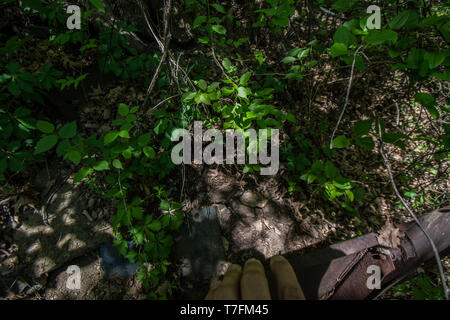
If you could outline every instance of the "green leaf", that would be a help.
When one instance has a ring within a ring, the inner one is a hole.
[[[147,146],[143,148],[143,151],[146,156],[151,159],[154,159],[156,155],[156,154],[153,148],[149,146]]]
[[[225,35],[226,33],[226,28],[221,25],[213,25],[212,28],[213,31],[220,34]]]
[[[76,165],[78,165],[80,163],[81,159],[81,154],[80,152],[75,150],[70,150],[66,155],[66,157],[70,160]]]
[[[333,39],[335,42],[336,43],[341,43],[347,46],[348,47],[353,44],[356,40],[356,38],[346,27],[342,26],[340,26],[335,33],[333,37]]]
[[[243,74],[240,79],[240,85],[245,86],[246,86],[251,76],[251,72],[247,72]]]
[[[144,237],[143,233],[137,233],[134,235],[134,239],[136,243],[137,244],[139,245],[143,243],[144,239]],[[129,258],[128,259],[131,261]],[[136,253],[135,254],[136,256]]]
[[[448,55],[444,53],[434,52],[426,52],[424,55],[424,60],[427,61],[430,69],[433,69],[437,67],[442,64],[447,56]]]
[[[209,42],[209,38],[207,37],[200,37],[197,39],[199,43],[206,44],[210,43]]]
[[[282,63],[286,63],[284,64],[291,63],[297,61],[297,58],[296,57],[288,56],[282,59]]]
[[[10,93],[16,97],[20,94],[20,90],[18,85],[16,81],[14,79],[9,83],[8,87],[8,91],[9,89]]]
[[[134,218],[138,219],[142,219],[143,217],[143,211],[142,207],[138,206],[139,207],[132,207],[131,210],[131,214]]]
[[[211,6],[217,10],[219,12],[223,14],[225,14],[225,11],[223,7],[219,4],[211,4]]]
[[[237,89],[238,95],[237,93],[238,97],[244,98],[247,98],[247,89],[243,87],[238,87],[238,91]]]
[[[42,132],[47,133],[52,133],[54,130],[55,129],[53,124],[49,122],[45,121],[38,120],[36,123],[36,127]]]
[[[19,71],[20,67],[20,63],[16,61],[14,61],[10,63],[7,66],[7,70],[11,72],[12,73],[17,73]]]
[[[354,196],[353,192],[349,190],[345,190],[345,192],[351,202],[355,201],[354,200]]]
[[[97,162],[93,167],[94,170],[99,171],[108,170],[109,168],[109,164],[106,160],[102,160],[102,161]]]
[[[92,168],[84,167],[86,168],[83,168],[75,175],[73,179],[73,183],[76,183],[82,180],[88,175],[92,173]]]
[[[137,106],[133,107],[132,109],[130,109],[129,113],[133,114],[137,112],[139,108],[139,106]]]
[[[66,153],[71,146],[69,140],[61,140],[56,149],[56,152],[58,156],[62,156],[65,152]]]
[[[222,61],[222,63],[223,67],[229,72],[232,67],[232,65],[230,59],[226,58]]]
[[[195,100],[196,100],[196,103],[200,103],[209,104],[207,105],[211,104],[211,102],[208,94],[204,93],[203,93],[199,95],[198,95]]]
[[[116,140],[119,135],[119,132],[115,131],[111,131],[107,133],[104,138],[104,145],[110,144],[111,143]]]
[[[343,135],[336,137],[332,142],[332,147],[335,148],[345,148],[349,146],[350,145],[350,141],[344,136]]]
[[[129,148],[127,149],[122,152],[122,156],[126,159],[131,159],[132,157],[132,152],[131,148]]]
[[[384,133],[382,136],[383,142],[390,143],[400,147],[400,148],[405,149],[406,145],[404,141],[401,139],[409,139],[409,136],[406,135],[401,133]]]
[[[355,143],[362,148],[367,150],[370,151],[374,149],[375,147],[375,143],[371,137],[357,137]]]
[[[45,152],[49,150],[55,146],[58,140],[58,136],[54,134],[53,135],[49,135],[42,138],[37,142],[36,148],[34,152],[34,154],[37,154]]]
[[[90,0],[91,4],[99,10],[104,13],[105,13],[105,8],[101,0]]]
[[[147,133],[139,136],[137,141],[139,146],[142,147],[147,146],[150,141],[150,133]]]
[[[61,138],[66,139],[73,138],[75,135],[77,130],[77,126],[75,121],[74,121],[65,125],[60,129],[58,133]]]
[[[131,123],[137,120],[137,118],[135,114],[129,113],[126,117],[126,122]]]
[[[334,58],[339,56],[346,55],[348,52],[347,46],[345,44],[339,43],[334,43],[330,49],[331,56]]]
[[[325,174],[327,178],[334,178],[339,175],[339,170],[334,166],[332,162],[328,161],[325,164]]]
[[[408,68],[415,69],[419,69],[419,67],[426,52],[426,51],[422,49],[413,48],[409,51],[407,59],[407,64]]]
[[[121,161],[118,159],[114,159],[112,163],[114,168],[119,169],[123,169],[123,167]]]
[[[389,22],[389,27],[392,29],[398,29],[402,28],[409,19],[411,17],[414,15],[418,15],[415,12],[411,11],[404,11],[400,13],[397,16]]]
[[[155,232],[157,232],[161,230],[161,223],[157,220],[152,221],[149,225],[148,224],[149,229]]]
[[[302,50],[301,51],[297,56],[298,59],[301,60],[305,59],[309,54],[310,50],[311,49],[304,49]]]
[[[436,107],[435,107],[437,104],[433,96],[423,92],[415,94],[415,101],[419,103],[427,109],[431,116],[435,119],[439,118],[440,114]]]
[[[182,99],[183,102],[187,102],[191,100],[195,97],[196,93],[197,92],[187,92],[183,94]]]
[[[197,28],[202,24],[207,21],[207,17],[205,16],[197,16],[194,21],[192,25],[192,29],[196,29]]]
[[[374,45],[378,45],[388,41],[394,42],[398,39],[398,34],[394,31],[386,29],[382,30],[378,30],[374,29],[375,30],[370,30],[368,35],[367,35],[365,39],[366,43]]]
[[[30,115],[31,115],[32,111],[31,110],[27,108],[20,107],[16,109],[14,113],[14,116],[20,118],[26,117]]]
[[[201,79],[202,80],[198,80],[197,85],[201,90],[206,91],[207,89],[207,84],[205,80]]]
[[[300,48],[294,48],[290,50],[287,55],[291,57],[297,56],[298,54],[302,49]]]
[[[334,179],[332,183],[336,187],[343,190],[348,190],[352,188],[351,183],[346,179],[342,177],[337,177],[339,178]]]
[[[354,125],[352,129],[355,134],[360,136],[368,134],[370,130],[372,127],[373,120],[371,119],[367,119],[369,120],[363,120],[359,121]]]
[[[120,115],[124,116],[124,117],[128,115],[129,111],[129,107],[126,105],[122,103],[120,105],[119,103],[118,111]]]
[[[122,130],[119,132],[119,136],[123,138],[129,139],[130,137],[130,136],[127,130]]]

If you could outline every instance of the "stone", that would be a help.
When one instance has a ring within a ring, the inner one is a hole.
[[[84,209],[82,212],[82,213],[91,223],[93,220],[93,218],[89,215],[88,211]]]
[[[231,222],[232,214],[232,213],[228,207],[222,204],[215,205],[217,209],[216,212],[219,222],[220,226],[225,229],[229,227]]]
[[[248,190],[244,192],[240,198],[241,203],[252,208],[258,207],[263,208],[266,204],[268,200],[266,199],[260,194],[259,193]]]
[[[247,206],[236,200],[232,200],[231,203],[231,207],[235,213],[239,215],[241,217],[243,221],[245,221],[249,223],[255,220],[256,216],[254,211],[251,207]]]

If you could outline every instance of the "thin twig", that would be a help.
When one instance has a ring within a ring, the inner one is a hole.
[[[161,69],[166,59],[169,50],[168,50],[170,39],[170,35],[168,26],[169,22],[171,6],[171,0],[167,0],[167,4],[165,4],[164,11],[164,29],[163,34],[164,40],[164,44],[162,48],[163,54],[147,90],[146,96],[144,101],[143,106],[145,106],[147,102],[151,92],[155,84]],[[152,28],[151,31],[161,48],[161,45],[159,39],[157,39],[156,34],[155,35]],[[146,17],[147,24],[151,28],[150,24]]]
[[[154,74],[151,81],[149,86],[147,90],[145,99],[143,103],[143,107],[144,106],[146,105],[151,92],[155,84],[162,66],[165,60],[167,55],[167,51],[164,51],[160,61]]]
[[[384,152],[383,147],[383,143],[381,131],[380,121],[378,121],[378,126],[380,146],[380,152],[386,166],[391,183],[395,193],[403,205],[419,227],[426,237],[430,244],[432,248],[438,267],[441,279],[445,297],[446,300],[449,300],[448,291],[445,277],[439,253],[433,241],[409,206],[403,198],[398,190],[393,177],[391,166],[388,156]]]
[[[224,69],[220,63],[217,59],[216,55],[215,54],[214,48],[212,47],[211,49],[213,58],[218,67],[219,67],[224,75],[227,79],[231,79],[229,75],[226,73]]]
[[[343,108],[338,119],[338,121],[333,131],[330,142],[330,149],[332,149],[333,148],[332,143],[336,132],[338,128],[347,107],[349,98],[350,90],[352,82],[355,64],[356,56],[358,52],[362,47],[363,46],[359,46],[356,51],[355,51],[351,68],[351,71],[347,89],[344,107]]]
[[[166,98],[158,103],[153,107],[152,108],[151,110],[150,108],[150,112],[151,112],[155,109],[160,105],[167,101],[168,100],[172,99],[173,98],[181,95],[180,92],[179,94],[173,95],[167,98]]]

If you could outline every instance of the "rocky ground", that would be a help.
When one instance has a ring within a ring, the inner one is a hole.
[[[10,203],[17,214],[8,213],[9,221],[2,221],[3,246],[0,264],[2,297],[10,299],[26,298],[30,299],[143,299],[147,298],[136,275],[126,279],[115,277],[105,277],[98,246],[112,240],[109,208],[107,203],[95,198],[86,185],[72,184],[70,170],[55,163],[40,172],[32,183],[37,187],[36,192],[17,196]],[[217,215],[217,229],[208,226],[209,238],[206,242],[218,247],[209,247],[209,260],[201,263],[202,268],[220,261],[219,267],[208,271],[201,290],[197,279],[193,282],[183,280],[183,261],[174,256],[178,268],[174,272],[179,275],[180,291],[174,295],[185,298],[199,298],[208,287],[210,282],[224,273],[229,263],[243,263],[248,257],[269,258],[274,255],[326,246],[345,237],[344,226],[335,220],[331,214],[325,215],[322,210],[301,214],[306,211],[282,192],[282,184],[273,178],[253,182],[241,180],[219,168],[204,167],[192,170],[191,174],[196,176],[196,187],[190,191],[198,196],[183,203],[191,221],[201,221],[201,209],[212,207]],[[67,289],[68,269],[72,265],[80,266],[81,273],[81,288],[77,290]],[[395,299],[411,297],[408,290],[391,291],[384,296]],[[32,204],[38,201],[46,204],[45,210],[39,210]],[[437,278],[435,268],[431,267],[426,270]],[[158,290],[164,292],[167,283],[163,283]],[[448,258],[444,263],[448,275],[449,265]],[[419,274],[425,274],[424,269],[419,269]]]

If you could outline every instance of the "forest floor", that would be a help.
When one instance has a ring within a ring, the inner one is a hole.
[[[243,173],[235,166],[213,165],[178,166],[164,184],[182,204],[184,212],[189,215],[202,208],[214,205],[218,207],[218,215],[227,262],[242,263],[250,256],[264,258],[299,250],[307,252],[368,233],[379,231],[386,222],[404,223],[412,220],[392,189],[385,165],[377,147],[369,152],[354,145],[336,152],[335,161],[343,175],[366,189],[364,200],[354,204],[358,215],[350,214],[337,203],[325,200],[317,191],[314,184],[305,184],[293,192],[287,184],[292,174],[282,162],[278,175],[268,177],[255,173]],[[76,167],[52,156],[44,163],[35,165],[22,177],[13,177],[0,187],[0,286],[2,298],[29,299],[144,299],[143,288],[134,275],[129,279],[106,278],[102,271],[99,245],[112,241],[113,206],[93,193],[85,183],[71,184]],[[312,68],[301,84],[291,84],[286,93],[275,95],[275,103],[281,110],[295,113],[298,125],[287,124],[279,135],[288,140],[299,134],[307,135],[315,145],[320,147],[328,142],[344,101],[351,67],[334,68],[327,55],[321,55],[317,66]],[[339,130],[349,133],[355,121],[380,114],[403,132],[411,132],[418,126],[431,134],[435,131],[430,117],[419,109],[412,107],[405,97],[409,85],[405,75],[393,72],[382,56],[372,58],[366,71],[354,73],[348,106]],[[389,150],[390,162],[399,187],[410,194],[409,202],[417,216],[448,204],[450,200],[448,172],[448,163],[435,163],[432,150],[417,141],[409,141],[406,150],[394,147]],[[75,96],[81,97],[81,103],[70,117],[63,109],[55,111],[65,117],[76,118],[79,130],[86,134],[108,132],[118,104],[139,105],[145,100],[146,89],[138,84],[93,72],[91,78],[81,83],[78,90],[55,95],[53,103]],[[276,36],[259,39],[257,44],[246,49],[252,54],[257,50],[264,51],[268,63],[277,64],[291,47],[304,47],[310,40],[294,25],[289,33],[280,36],[284,41],[277,41]],[[402,284],[388,291],[382,299],[412,299],[418,289],[440,290],[438,268],[434,264],[425,269],[420,267]],[[212,78],[220,73],[209,52],[195,49],[179,50],[190,62],[199,57],[211,60],[206,69]],[[82,274],[82,287],[79,291],[66,288],[68,265],[80,265]],[[68,51],[53,53],[54,65],[60,65],[74,61],[81,63],[77,56]],[[423,87],[448,101],[438,83],[431,80]],[[27,53],[35,59],[46,58],[48,53],[41,48],[34,48]],[[180,263],[174,255],[173,278],[180,280]],[[450,260],[447,256],[443,261],[446,277],[450,280]],[[136,188],[145,191],[154,186],[143,181]],[[153,124],[142,118],[141,128],[152,129]],[[88,60],[81,59],[84,69],[95,68]],[[164,295],[168,283],[163,282],[158,289]],[[430,279],[425,284],[416,277]],[[50,119],[56,115],[43,114]],[[312,136],[311,131],[322,132]],[[39,209],[45,205],[46,213]]]

